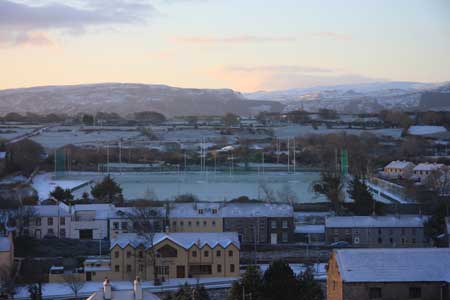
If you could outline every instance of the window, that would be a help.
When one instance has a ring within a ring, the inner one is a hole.
[[[139,264],[139,272],[143,272],[144,270],[144,265],[143,264]]]
[[[207,221],[203,221],[203,226],[207,226]]]
[[[222,272],[222,268],[221,264],[218,264],[217,267],[217,272],[220,273]]]
[[[229,251],[228,252],[228,256],[231,257],[233,256],[233,251],[231,250]]]
[[[65,218],[64,217],[60,217],[60,225],[65,225]]]
[[[210,265],[190,265],[189,268],[189,274],[193,276],[207,274],[211,274],[212,272],[212,266]]]
[[[282,227],[283,229],[287,229],[288,227],[288,221],[287,220],[283,220],[282,223]]]
[[[49,228],[47,234],[50,236],[54,236],[54,233],[53,228]]]
[[[382,234],[382,230],[380,229],[378,229],[378,234],[381,235]]]
[[[131,265],[127,265],[126,270],[127,272],[131,272],[132,270],[132,269]]]
[[[197,251],[192,251],[192,257],[197,257]]]
[[[199,221],[196,221],[196,225],[197,227],[201,224],[200,223]]]
[[[127,251],[126,254],[127,258],[130,258],[131,256],[131,251]]]
[[[209,251],[205,250],[207,251],[204,251],[204,257],[209,257]]]
[[[180,226],[184,226],[184,221],[180,221]]]
[[[230,264],[230,272],[235,272],[235,265],[234,264]]]
[[[419,287],[410,287],[409,290],[409,298],[412,299],[416,299],[421,298],[421,288]]]
[[[390,244],[394,244],[392,236],[389,240],[390,242]]]
[[[173,221],[172,224],[174,227],[176,226],[177,222],[175,221]]]
[[[221,257],[221,251],[219,250],[216,251],[216,256],[219,257]]]
[[[29,230],[28,229],[24,229],[23,231],[23,235],[26,236],[30,235],[29,234]]]
[[[382,293],[381,288],[377,287],[373,287],[369,288],[369,299],[378,299],[382,298]]]
[[[52,226],[53,224],[53,217],[49,217],[48,216],[47,221],[48,226]]]
[[[198,209],[198,213],[201,214],[203,214],[203,209]]]
[[[119,251],[115,251],[114,255],[116,259],[117,258],[119,257]]]
[[[217,209],[213,208],[215,209],[212,209],[212,213],[215,214],[217,214],[218,210],[217,212]]]
[[[212,226],[215,227],[216,223],[215,221],[212,221]]]
[[[274,219],[272,222],[271,220],[271,227],[272,229],[276,229],[277,227],[277,223]]]
[[[138,254],[139,258],[143,258],[143,251],[139,251]]]
[[[113,225],[113,229],[115,230],[119,230],[119,222],[114,222]]]
[[[406,244],[406,239],[405,238],[401,238],[401,243],[402,245]]]
[[[360,241],[359,237],[354,237],[354,244],[359,244],[360,242]]]
[[[115,271],[116,272],[120,272],[120,266],[119,265],[115,265],[115,269],[114,267]]]
[[[288,242],[288,233],[286,232],[282,232],[282,242]]]
[[[188,226],[191,227],[192,226],[192,222],[190,221],[188,221]]]
[[[382,244],[383,240],[382,242],[382,238],[379,237],[378,240],[378,244]]]
[[[169,275],[169,266],[156,266],[157,274],[164,275]]]
[[[128,222],[123,222],[121,223],[122,229],[123,230],[128,230]]]
[[[38,216],[35,220],[35,225],[37,226],[41,226],[41,218],[39,217]]]
[[[60,231],[60,236],[61,238],[65,238],[66,237],[66,233],[65,228],[61,228]]]

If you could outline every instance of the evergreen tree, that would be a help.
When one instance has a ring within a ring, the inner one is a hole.
[[[349,182],[349,187],[347,191],[350,197],[354,202],[354,213],[357,215],[365,215],[380,214],[380,207],[373,198],[373,197],[367,186],[365,182],[361,180],[357,177],[355,177]]]
[[[448,243],[442,243],[446,240],[443,237],[443,233],[445,236],[446,228],[446,224],[445,219],[447,216],[447,204],[443,201],[437,204],[436,204],[434,210],[433,208],[433,213],[429,219],[424,223],[424,228],[426,236],[432,239],[435,246],[440,246],[443,244],[448,245]]]
[[[248,266],[245,272],[242,276],[240,281],[234,282],[230,291],[229,300],[243,300],[242,298],[243,294],[247,295],[251,295],[251,300],[256,300],[261,299],[262,283],[262,275],[257,266]]]
[[[173,298],[173,299],[178,300],[192,300],[192,294],[190,286],[186,283],[182,286],[181,286],[175,294]]]
[[[91,190],[91,194],[94,198],[102,201],[106,203],[112,203],[119,204],[123,203],[122,189],[118,183],[109,175],[104,177],[102,182],[96,184]]]
[[[336,172],[327,171],[321,173],[321,177],[318,181],[314,182],[312,186],[315,193],[321,194],[327,197],[334,207],[334,211],[338,214],[340,214],[343,197],[343,181],[340,173]]]
[[[51,193],[50,191],[50,196],[60,201],[67,200],[73,200],[74,198],[74,197],[70,189],[63,189],[59,186],[57,186]]]
[[[311,267],[307,267],[307,269],[299,275],[298,279],[299,283],[299,296],[298,300],[320,300],[324,299],[323,291],[318,283],[314,280],[313,271]]]
[[[192,290],[192,300],[210,300],[210,299],[209,295],[204,286],[197,283],[197,284]]]
[[[299,293],[299,288],[298,281],[288,263],[281,260],[275,260],[269,267],[264,274],[263,279],[262,286],[263,298],[269,300],[297,300]]]

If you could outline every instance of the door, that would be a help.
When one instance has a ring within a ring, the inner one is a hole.
[[[271,244],[273,245],[277,244],[277,233],[271,233]]]
[[[80,228],[79,233],[79,238],[83,240],[92,240],[93,238],[93,230],[91,229],[83,229],[81,230]]]
[[[185,266],[177,266],[176,269],[177,278],[183,278],[187,277],[185,275]]]
[[[92,277],[91,272],[86,272],[86,281],[91,281],[92,279]]]

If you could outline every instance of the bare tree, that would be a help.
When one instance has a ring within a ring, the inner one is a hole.
[[[16,232],[19,236],[23,235],[24,230],[28,225],[32,219],[36,216],[36,210],[31,206],[20,206],[16,208],[6,209],[0,209],[0,224],[4,226],[8,226],[15,227]]]
[[[435,170],[433,170],[430,174],[425,180],[425,186],[436,193],[439,196],[449,196],[450,194],[450,170],[446,167],[441,169]]]
[[[13,299],[13,295],[15,294],[15,290],[17,273],[18,269],[16,264],[14,264],[10,266],[4,266],[0,267],[0,295],[5,295]]]
[[[265,201],[270,203],[275,201],[276,199],[275,193],[274,192],[268,185],[266,181],[261,181],[260,180],[258,188],[262,193],[262,199]]]
[[[85,282],[82,279],[80,275],[81,274],[75,273],[64,274],[64,280],[66,284],[71,290],[76,298],[78,298],[78,295],[81,290],[84,286]]]
[[[279,201],[281,202],[288,203],[291,205],[292,205],[297,201],[297,197],[295,193],[292,189],[289,183],[285,183],[287,184],[283,185],[282,189],[277,192]]]
[[[133,231],[144,240],[145,246],[149,249],[148,256],[153,269],[154,281],[157,282],[158,274],[156,266],[157,260],[157,254],[154,248],[154,241],[156,233],[161,232],[163,228],[164,222],[164,216],[162,216],[161,212],[158,208],[145,206],[140,206],[138,207],[134,207],[131,212],[126,212],[125,215],[132,223]]]

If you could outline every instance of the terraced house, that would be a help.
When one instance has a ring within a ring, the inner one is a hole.
[[[154,264],[156,268],[157,279],[164,280],[175,278],[225,277],[234,277],[239,275],[239,263],[240,245],[237,233],[228,232],[216,233],[202,233],[156,233],[152,239],[140,237],[135,234],[121,234],[115,239],[111,241],[111,254],[110,263],[105,263],[104,266],[110,266],[110,270],[102,270],[101,274],[102,278],[96,274],[86,274],[86,278],[94,280],[100,280],[106,276],[113,280],[131,280],[137,276],[145,280],[154,280]]]

